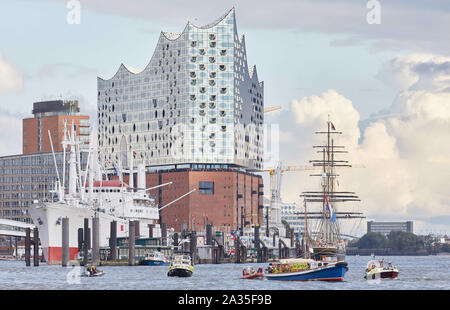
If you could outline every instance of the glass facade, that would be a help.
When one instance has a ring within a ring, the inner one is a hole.
[[[151,60],[142,72],[136,72],[122,65],[114,76],[108,80],[98,79],[98,111],[99,145],[106,168],[121,162],[122,167],[128,167],[128,153],[133,150],[136,164],[143,162],[148,166],[192,163],[207,164],[226,164],[235,165],[254,170],[261,170],[263,166],[263,83],[258,81],[255,67],[249,68],[247,62],[244,37],[237,34],[234,8],[210,25],[199,27],[189,22],[182,33],[170,33],[162,32]]]

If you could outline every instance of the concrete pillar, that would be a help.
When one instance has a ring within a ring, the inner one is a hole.
[[[83,248],[83,236],[84,238],[83,233],[83,228],[78,228],[78,232],[77,230],[78,236],[78,253],[82,253],[81,252]]]
[[[195,264],[196,260],[196,249],[197,237],[195,232],[192,232],[191,236],[190,237],[190,253],[192,261],[192,264]]]
[[[66,217],[62,219],[62,265],[63,267],[67,267],[69,260],[69,218]]]
[[[26,234],[25,239],[25,256],[26,266],[30,266],[31,248],[31,228],[26,228],[25,230]]]
[[[179,238],[178,233],[174,233],[174,247],[177,247],[179,242]]]
[[[116,221],[112,221],[110,224],[110,242],[111,260],[116,260],[117,258],[117,223]]]
[[[87,267],[88,261],[89,241],[90,240],[89,231],[89,219],[85,218],[84,221],[84,229],[83,248],[83,265]]]
[[[257,256],[257,262],[260,263],[261,263],[262,259],[261,256],[260,245],[260,241],[259,228],[261,228],[257,225],[255,225],[254,228],[254,240]]]
[[[33,260],[34,266],[39,266],[39,235],[38,228],[34,228],[33,231],[33,245],[34,255]]]
[[[140,235],[140,222],[137,220],[134,221],[135,229],[135,237],[139,237]]]
[[[162,236],[161,241],[163,246],[166,246],[167,244],[167,225],[166,223],[162,223],[160,224],[161,230],[161,238]]]
[[[134,266],[135,264],[135,235],[136,231],[135,227],[135,223],[134,221],[130,221],[129,224],[129,266]]]
[[[211,245],[212,243],[212,226],[211,224],[207,224],[206,227],[206,245]]]
[[[92,220],[92,240],[93,245],[92,260],[94,265],[98,265],[100,261],[99,245],[100,225],[99,218],[95,216]]]

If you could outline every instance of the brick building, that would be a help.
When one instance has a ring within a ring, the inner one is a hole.
[[[149,191],[150,195],[154,197],[158,205],[162,207],[186,193],[195,188],[196,191],[160,211],[161,222],[166,223],[168,228],[173,228],[177,231],[181,231],[184,224],[187,229],[198,231],[204,231],[207,224],[213,224],[215,230],[229,232],[253,225],[263,225],[263,181],[262,176],[234,169],[221,168],[217,169],[188,168],[184,169],[163,170],[146,173],[146,188],[165,183],[174,182],[170,185]],[[124,181],[128,182],[128,175],[124,175]]]
[[[82,142],[87,142],[89,135],[89,116],[85,115],[79,115],[78,101],[74,100],[56,100],[52,101],[33,102],[33,112],[34,117],[23,119],[23,154],[27,154],[52,151],[48,133],[49,129],[51,134],[53,146],[55,151],[62,151],[62,146],[64,122],[66,122],[69,128],[73,121],[75,126],[76,132]]]

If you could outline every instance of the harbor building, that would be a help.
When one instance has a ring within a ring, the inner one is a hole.
[[[251,68],[248,63],[244,36],[238,35],[234,8],[211,24],[200,26],[188,22],[181,33],[161,32],[153,54],[147,66],[141,72],[121,64],[115,75],[109,79],[97,78],[98,92],[98,135],[100,159],[111,174],[124,171],[124,181],[129,182],[130,156],[133,160],[133,168],[143,163],[146,168],[146,188],[172,181],[172,185],[150,192],[161,208],[166,203],[195,188],[194,193],[161,210],[160,221],[179,232],[183,226],[189,229],[200,231],[205,229],[206,224],[213,224],[215,230],[230,231],[261,224],[263,215],[263,188],[262,177],[254,173],[263,171],[264,84],[259,80],[255,65]]]
[[[301,234],[304,230],[305,226],[305,222],[304,217],[298,214],[302,212],[305,210],[301,208],[295,203],[282,203],[280,206],[281,216],[281,220],[286,222],[289,226],[290,228],[294,230],[294,234],[297,235]]]
[[[303,216],[298,214],[304,211],[295,203],[285,203],[281,202],[280,205],[280,215],[281,221],[285,221],[289,226],[290,228],[294,230],[294,234],[297,235],[301,234],[305,228],[305,222]],[[267,214],[270,209],[270,199],[263,197],[264,204],[263,219],[263,231],[266,232],[267,228]],[[269,224],[270,226],[270,219]]]
[[[368,221],[367,224],[367,233],[371,232],[380,233],[386,235],[387,235],[392,231],[401,231],[406,232],[413,233],[413,221],[399,222],[380,222]]]
[[[23,154],[28,154],[42,152],[52,152],[48,131],[50,130],[54,151],[63,151],[62,143],[64,123],[67,122],[68,127],[73,124],[75,125],[76,133],[82,143],[88,142],[90,124],[88,115],[80,115],[80,111],[77,100],[54,100],[50,101],[33,102],[33,108],[32,113],[34,117],[23,119]]]
[[[173,228],[177,231],[181,231],[183,227],[196,231],[203,231],[207,224],[213,224],[214,230],[228,233],[262,223],[263,211],[262,201],[263,195],[263,180],[260,175],[223,167],[210,167],[195,164],[187,168],[182,168],[146,172],[146,187],[173,182],[173,184],[147,192],[155,198],[155,202],[162,207],[191,190],[196,188],[196,191],[180,200],[161,210],[161,222],[166,223],[168,227]],[[129,181],[128,176],[124,177],[125,182]]]

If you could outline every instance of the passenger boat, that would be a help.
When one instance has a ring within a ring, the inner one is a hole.
[[[168,259],[163,253],[159,252],[154,252],[149,254],[148,254],[145,259],[141,260],[139,263],[140,265],[153,266],[166,266],[170,265],[170,263]]]
[[[263,279],[264,275],[262,268],[259,268],[258,271],[255,272],[254,268],[252,267],[245,267],[243,270],[243,275],[239,278],[242,279]]]
[[[390,263],[388,263],[383,260],[372,260],[368,262],[364,278],[368,280],[381,279],[393,279],[397,277],[399,272],[398,268]]]
[[[191,258],[189,255],[181,254],[176,254],[173,259],[170,263],[168,272],[168,276],[171,277],[188,277],[192,276],[194,269]]]
[[[269,267],[266,271],[265,276],[268,280],[278,280],[301,281],[317,280],[326,281],[343,281],[345,273],[348,270],[346,261],[332,261],[334,262],[319,261],[311,259],[303,259],[285,259],[273,264],[269,265]]]

